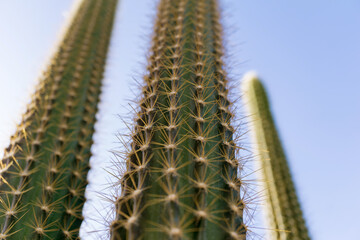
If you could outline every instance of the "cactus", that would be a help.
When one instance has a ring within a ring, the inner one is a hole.
[[[233,115],[230,109],[232,102],[228,99],[227,80],[223,68],[222,58],[223,52],[217,0],[161,0],[159,4],[147,74],[134,124],[130,143],[124,156],[125,171],[118,175],[122,193],[115,200],[116,218],[111,225],[111,239],[245,239],[247,231],[243,219],[245,202],[240,190],[243,185],[237,174],[242,165],[240,161],[233,128],[230,123]]]
[[[82,221],[82,207],[85,200],[84,193],[87,182],[86,178],[89,167],[90,150],[95,119],[99,97],[102,77],[112,26],[117,0],[83,0],[80,5],[58,49],[40,80],[39,84],[16,132],[12,137],[10,145],[5,151],[4,157],[0,163],[0,198],[0,239],[74,239],[78,237],[79,228]]]
[[[305,223],[292,179],[288,164],[271,114],[269,104],[264,87],[254,73],[249,73],[244,77],[243,88],[244,97],[248,107],[248,111],[251,119],[251,128],[253,135],[253,140],[256,145],[261,167],[261,173],[263,177],[266,194],[266,207],[269,226],[272,230],[270,239],[277,240],[309,240],[310,238]]]

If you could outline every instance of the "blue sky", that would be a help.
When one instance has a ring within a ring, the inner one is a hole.
[[[308,0],[296,1],[275,0],[271,1],[249,0],[222,0],[226,27],[225,36],[227,40],[227,47],[232,56],[230,65],[233,69],[232,76],[238,81],[247,70],[256,70],[266,85],[270,96],[274,115],[285,147],[313,240],[357,239],[358,235],[357,229],[360,222],[360,193],[358,185],[360,181],[360,160],[357,149],[360,145],[360,96],[358,92],[360,88],[360,43],[360,33],[358,29],[360,25],[360,2],[355,0],[340,1],[328,0],[312,1]],[[28,101],[39,74],[51,52],[73,1],[37,0],[31,1],[0,1],[0,113],[0,149],[4,148]],[[129,89],[134,89],[134,77],[138,79],[145,70],[145,56],[149,42],[155,3],[150,0],[122,0],[120,4],[113,36],[104,84],[104,88],[95,138],[94,157],[91,161],[94,170],[90,174],[91,190],[106,183],[109,177],[102,169],[113,159],[110,150],[119,146],[115,134],[125,127],[117,115],[127,113],[129,99],[134,97]],[[96,206],[107,205],[89,191],[88,196]],[[94,221],[88,220],[88,224],[98,226]],[[91,212],[92,207],[88,205],[85,212]]]

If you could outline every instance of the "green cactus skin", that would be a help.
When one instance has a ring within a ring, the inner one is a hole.
[[[309,240],[310,238],[305,223],[292,179],[290,171],[275,125],[271,112],[266,92],[262,84],[255,74],[250,73],[244,78],[243,87],[243,93],[251,120],[251,129],[253,136],[253,140],[257,147],[256,151],[259,158],[261,173],[263,177],[266,194],[266,207],[269,226],[271,230],[269,239],[276,240]]]
[[[161,0],[158,7],[158,13],[148,69],[149,73],[145,78],[145,85],[142,91],[143,97],[140,101],[129,151],[125,154],[126,170],[121,177],[122,192],[116,201],[117,218],[111,223],[111,239],[146,239],[150,240],[167,239],[233,239],[242,240],[246,238],[246,228],[243,221],[244,201],[240,193],[241,182],[237,175],[242,166],[237,157],[238,148],[235,143],[234,129],[230,124],[233,115],[230,110],[231,103],[228,99],[227,81],[222,65],[222,30],[219,20],[217,0]]]
[[[6,150],[0,166],[0,232],[0,239],[77,239],[80,225],[82,221],[82,209],[85,199],[84,194],[87,181],[86,177],[89,169],[90,148],[101,87],[101,83],[117,0],[83,0],[80,5],[59,47],[47,69],[44,73],[22,120],[11,140],[11,144]]]

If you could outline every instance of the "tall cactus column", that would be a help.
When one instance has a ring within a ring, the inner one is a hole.
[[[264,87],[255,74],[250,73],[244,77],[243,88],[244,98],[248,107],[249,114],[251,118],[251,129],[253,134],[254,144],[256,142],[259,159],[261,166],[261,170],[267,195],[266,201],[267,214],[269,226],[271,230],[271,240],[310,240],[309,236],[298,200],[287,161],[271,114],[269,104]]]
[[[90,150],[101,85],[102,76],[114,17],[117,0],[84,0],[81,4],[58,49],[43,75],[30,103],[20,125],[11,140],[11,144],[5,151],[5,155],[1,162],[0,203],[0,239],[74,239],[78,237],[79,228],[82,221],[82,207],[85,200],[84,193],[87,182],[86,178],[89,167]]]
[[[238,178],[238,169],[242,167],[237,158],[238,149],[233,138],[234,130],[230,123],[232,116],[230,109],[231,103],[228,98],[227,82],[222,65],[222,43],[217,0],[160,0],[149,65],[139,109],[136,119],[129,152],[125,157],[126,170],[121,179],[122,192],[116,202],[117,218],[111,226],[111,239],[246,239],[246,228],[243,221],[244,200],[240,195],[241,182]]]

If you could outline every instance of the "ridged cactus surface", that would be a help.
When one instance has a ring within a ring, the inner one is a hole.
[[[251,128],[261,168],[266,194],[266,205],[270,236],[270,240],[308,240],[310,239],[297,196],[287,161],[274,122],[265,90],[262,84],[255,74],[249,73],[244,79],[243,86],[244,98],[248,107],[248,111],[251,119]]]
[[[11,144],[5,151],[5,155],[1,162],[0,171],[0,239],[74,239],[78,237],[79,228],[82,221],[82,207],[85,200],[84,193],[87,182],[87,173],[89,169],[90,148],[92,143],[92,137],[106,55],[117,1],[113,0],[83,0],[58,49],[40,80],[39,84],[16,132],[11,139]]]
[[[200,239],[246,239],[246,228],[243,221],[244,200],[240,193],[242,185],[238,171],[242,166],[237,157],[239,148],[235,145],[234,129],[231,125],[232,114],[230,110],[232,104],[228,97],[227,80],[224,73],[222,59],[223,51],[221,35],[222,29],[219,20],[219,12],[216,0],[161,0],[158,7],[158,12],[148,69],[136,119],[133,129],[131,142],[128,153],[124,157],[127,170],[119,177],[122,190],[116,202],[117,219],[111,225],[111,239]]]

